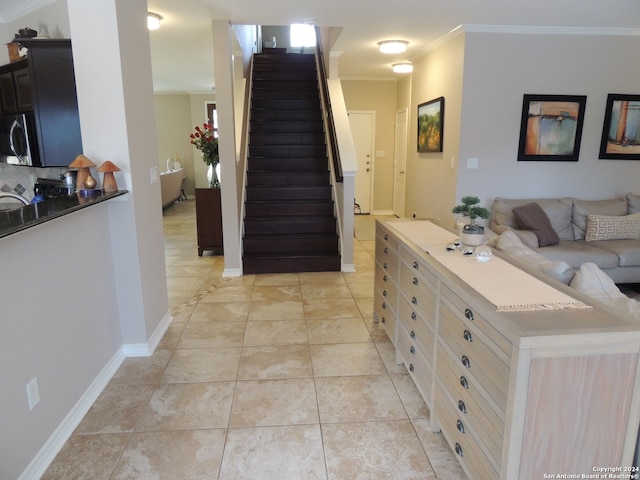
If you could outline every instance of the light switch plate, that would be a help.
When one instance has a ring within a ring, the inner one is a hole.
[[[467,169],[478,169],[479,167],[479,159],[477,158],[468,158],[467,161]]]
[[[40,402],[40,398],[37,380],[36,376],[33,379],[28,382],[26,386],[27,394],[28,405],[30,410],[33,410],[38,403]]]

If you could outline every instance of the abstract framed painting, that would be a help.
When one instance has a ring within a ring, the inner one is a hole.
[[[601,141],[599,159],[607,159],[640,160],[640,95],[608,94]]]
[[[578,161],[586,101],[586,96],[568,95],[536,95],[524,94],[523,102],[518,153],[518,161]]]
[[[440,97],[418,105],[418,116],[417,149],[418,153],[439,152],[443,151],[444,104],[444,97]]]

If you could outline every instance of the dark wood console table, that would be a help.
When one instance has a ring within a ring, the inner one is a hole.
[[[198,251],[198,255],[202,257],[203,251],[208,250],[221,254],[223,251],[223,237],[221,207],[221,193],[220,189],[205,188],[195,188],[196,206],[197,229]]]

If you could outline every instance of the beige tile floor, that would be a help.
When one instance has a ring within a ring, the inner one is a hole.
[[[374,217],[356,216],[355,273],[311,273],[245,276],[237,278],[222,278],[223,258],[218,256],[197,256],[194,201],[175,204],[164,212],[164,222],[169,300],[174,320],[152,358],[127,358],[42,478],[47,479],[203,479],[290,480],[466,479],[441,434],[427,431],[429,412],[403,366],[395,365],[392,345],[383,330],[372,321]]]

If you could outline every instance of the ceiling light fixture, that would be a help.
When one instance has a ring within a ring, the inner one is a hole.
[[[387,54],[393,54],[402,53],[406,51],[409,42],[402,40],[387,40],[385,41],[378,42],[379,52]]]
[[[411,73],[413,70],[413,66],[411,62],[402,62],[400,63],[396,63],[392,65],[393,71],[396,73]]]
[[[147,19],[147,26],[149,30],[155,30],[159,29],[161,21],[164,20],[162,16],[156,13],[150,12],[148,12]]]

